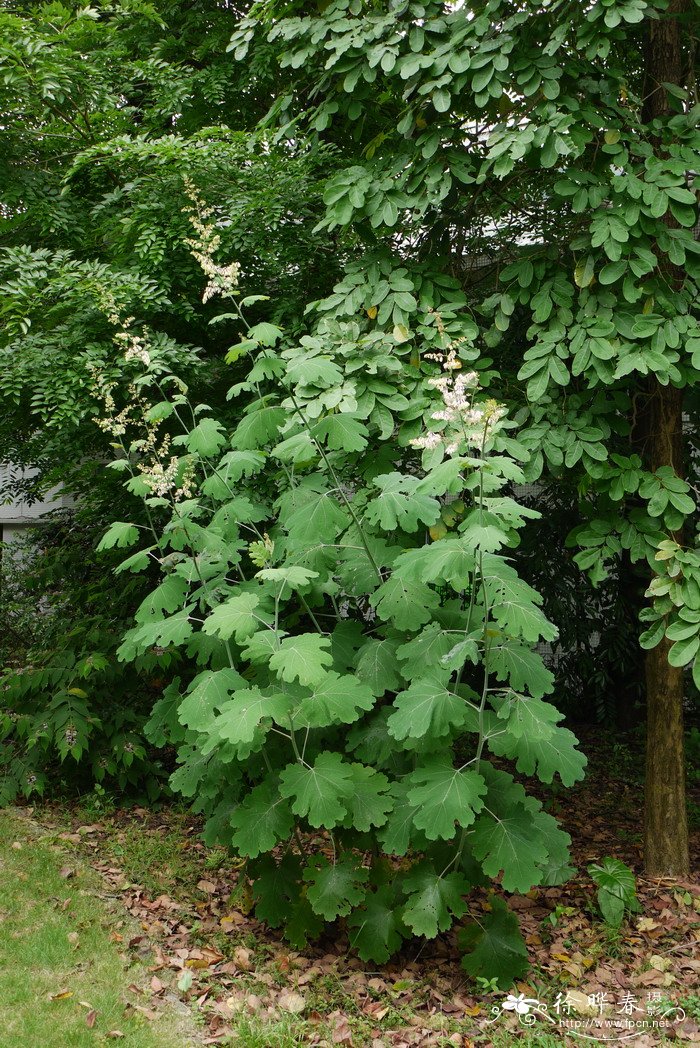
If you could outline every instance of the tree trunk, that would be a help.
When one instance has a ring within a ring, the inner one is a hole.
[[[664,637],[656,647],[647,652],[645,669],[647,698],[647,725],[645,803],[645,873],[651,877],[679,877],[689,873],[689,850],[686,805],[683,712],[683,671],[668,664],[668,653],[672,643]],[[663,465],[671,465],[680,475],[683,449],[682,428],[682,391],[670,385],[664,387],[655,382],[648,401],[649,422],[648,465],[652,471]]]
[[[689,873],[689,855],[685,787],[683,712],[683,671],[668,664],[669,642],[665,637],[658,646],[647,653],[645,671],[647,695],[647,743],[645,797],[645,873],[651,877],[680,877]],[[688,9],[687,0],[671,0],[666,12],[647,22],[644,120],[649,122],[669,114],[669,98],[663,83],[683,85],[683,55],[681,17]],[[644,401],[647,467],[653,471],[662,466],[671,466],[679,476],[683,474],[683,393],[671,385],[663,386],[652,379]],[[681,286],[684,274],[666,262],[665,275],[671,286]]]

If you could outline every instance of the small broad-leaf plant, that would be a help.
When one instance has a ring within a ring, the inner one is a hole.
[[[384,962],[412,935],[432,939],[469,914],[472,889],[496,882],[509,894],[567,879],[569,838],[505,767],[550,783],[557,773],[566,786],[582,777],[585,760],[547,696],[554,682],[535,646],[557,634],[540,609],[540,596],[519,578],[509,556],[525,518],[537,516],[507,494],[527,456],[501,406],[483,393],[474,369],[476,325],[459,309],[429,316],[431,333],[421,354],[407,347],[401,325],[391,320],[368,335],[360,322],[320,322],[314,334],[285,349],[282,331],[267,322],[251,326],[229,353],[230,362],[250,361],[247,373],[228,393],[240,406],[237,422],[228,428],[204,406],[190,408],[185,390],[156,379],[159,390],[175,390],[141,413],[144,432],[131,438],[122,413],[114,428],[129,489],[144,497],[155,527],[121,569],[139,572],[155,557],[163,579],[142,605],[119,651],[123,661],[173,655],[195,668],[167,690],[152,712],[150,738],[177,746],[179,766],[170,783],[206,817],[205,839],[225,843],[246,860],[257,915],[299,948],[339,917],[346,923],[353,948],[367,961]],[[490,911],[464,930],[465,970],[507,985],[527,969],[527,955],[514,914],[496,897]],[[213,262],[217,242],[207,210],[193,210],[194,247],[209,280],[204,297],[227,296],[242,324],[249,299],[239,299],[237,267]],[[102,546],[137,544],[144,531],[120,521],[105,535]]]

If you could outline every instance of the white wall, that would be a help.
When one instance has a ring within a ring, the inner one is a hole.
[[[52,489],[41,499],[31,503],[16,499],[4,503],[0,502],[0,527],[7,528],[29,526],[44,517],[49,511],[60,508],[69,508],[74,506],[74,500],[58,485]],[[37,471],[33,469],[25,470],[11,463],[0,463],[0,489],[10,489],[22,480],[36,475]]]

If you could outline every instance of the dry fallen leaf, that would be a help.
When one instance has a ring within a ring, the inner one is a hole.
[[[79,947],[79,934],[74,931],[67,933],[67,938],[69,943],[76,949]]]
[[[65,1000],[73,997],[73,991],[67,990],[61,990],[56,993],[49,996],[49,1001],[56,1001]]]
[[[97,1010],[93,1009],[87,1013],[86,1018],[86,1024],[89,1028],[93,1028],[95,1026],[97,1015]]]
[[[300,1014],[306,1008],[306,1002],[303,996],[294,992],[285,992],[280,995],[277,1002],[279,1007],[288,1012],[295,1014]]]
[[[595,1015],[599,1013],[598,1006],[590,1001],[588,996],[580,991],[572,990],[568,990],[566,995],[568,1002],[577,1013],[585,1015]]]
[[[180,976],[177,983],[177,988],[183,993],[187,993],[190,989],[192,987],[193,979],[191,971],[185,969]]]
[[[105,1035],[106,1038],[111,1039],[119,1039],[124,1038],[125,1034],[121,1031],[116,1029],[114,1030],[108,1031]]]
[[[134,1005],[134,1010],[144,1015],[149,1021],[155,1021],[158,1017],[158,1012],[140,1005]]]
[[[656,969],[652,968],[650,970],[633,975],[631,981],[636,985],[645,986],[650,985],[652,986],[661,985],[663,977],[662,973]]]
[[[352,1032],[346,1020],[343,1018],[336,1026],[332,1035],[332,1042],[335,1044],[347,1044],[352,1045]]]
[[[321,975],[322,973],[321,969],[314,965],[313,965],[298,978],[298,985],[300,986],[305,985],[313,981]]]
[[[244,971],[250,971],[254,966],[251,960],[252,951],[244,947],[239,947],[234,951],[232,959],[238,968]]]
[[[17,850],[22,850],[23,845],[20,842],[16,841],[12,843],[12,849]]]

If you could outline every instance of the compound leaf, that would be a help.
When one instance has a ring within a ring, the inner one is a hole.
[[[189,452],[204,457],[210,457],[216,454],[226,441],[224,428],[221,422],[210,417],[205,417],[192,429],[184,440]]]
[[[539,866],[547,860],[547,849],[536,833],[532,815],[523,806],[515,805],[502,815],[481,814],[476,821],[471,839],[472,852],[480,862],[485,873],[495,879],[502,871],[502,884],[505,891],[525,893],[541,881],[542,873]],[[490,794],[485,805],[490,808]]]
[[[392,621],[398,629],[416,630],[431,619],[431,610],[439,606],[440,601],[438,595],[427,586],[421,583],[406,581],[395,573],[371,595],[370,602],[383,621]]]
[[[442,630],[437,623],[431,623],[407,643],[398,648],[396,653],[398,658],[401,662],[404,675],[408,677],[419,676],[425,670],[426,666],[439,665],[441,659],[449,654],[455,646],[455,634]]]
[[[392,532],[399,529],[409,532],[415,532],[421,524],[429,526],[435,524],[440,516],[441,507],[437,499],[424,494],[416,494],[415,489],[418,482],[415,478],[396,473],[375,477],[374,484],[381,489],[381,494],[370,501],[365,512],[366,518],[372,523],[377,523],[383,530]]]
[[[587,759],[576,747],[578,741],[570,730],[556,726],[548,735],[524,732],[517,737],[508,732],[494,736],[489,741],[489,748],[496,754],[517,760],[516,768],[527,775],[537,774],[538,778],[545,783],[552,783],[555,773],[559,774],[562,782],[566,787],[583,778]],[[539,730],[543,730],[541,721]]]
[[[416,829],[414,820],[417,809],[407,801],[408,787],[405,782],[392,782],[391,792],[393,799],[393,806],[386,823],[381,829],[378,835],[384,849],[389,854],[404,856],[408,852],[412,838]]]
[[[126,522],[114,522],[107,530],[100,541],[97,546],[97,551],[100,552],[113,548],[126,548],[138,541],[139,533],[137,526]]]
[[[163,619],[163,612],[174,613],[182,606],[189,589],[187,581],[177,575],[171,574],[166,577],[143,601],[136,612],[134,617],[136,622],[141,623],[151,622],[156,618]]]
[[[188,617],[194,611],[194,606],[189,606],[177,614],[157,621],[143,624],[127,632],[123,643],[117,653],[120,660],[132,659],[135,655],[143,652],[152,647],[166,648],[170,645],[180,646],[193,634],[193,626]]]
[[[217,636],[224,640],[234,637],[237,643],[243,642],[259,628],[261,617],[255,613],[260,602],[258,595],[246,592],[235,595],[216,607],[207,618],[203,626],[203,632],[209,635]]]
[[[218,734],[220,738],[237,745],[250,743],[256,738],[258,726],[265,718],[282,719],[289,710],[290,701],[288,697],[283,695],[263,695],[256,686],[233,693],[233,697],[222,705],[220,714],[209,726],[211,732]]]
[[[407,875],[402,886],[408,897],[402,912],[402,920],[417,935],[434,938],[442,931],[447,931],[455,918],[461,917],[468,909],[463,897],[470,891],[471,885],[461,873],[453,872],[441,877],[431,863],[422,863]]]
[[[368,430],[358,419],[346,414],[334,414],[324,418],[317,423],[312,430],[314,438],[324,442],[329,449],[350,452],[362,451],[367,445]]]
[[[394,802],[389,790],[390,783],[386,776],[374,769],[354,762],[351,766],[352,776],[352,790],[348,801],[349,813],[345,824],[361,832],[368,832],[373,826],[378,827],[385,824]]]
[[[493,646],[490,650],[489,660],[490,666],[499,680],[506,682],[517,692],[527,691],[534,697],[539,698],[553,690],[554,682],[553,674],[546,668],[540,654],[524,645],[516,642],[504,641]]]
[[[288,851],[278,864],[272,856],[265,856],[254,864],[253,896],[256,901],[255,916],[273,928],[277,928],[288,919],[291,906],[298,901],[300,892],[301,868],[299,860],[296,855]]]
[[[218,670],[208,670],[198,674],[191,683],[187,694],[180,704],[178,711],[178,718],[181,724],[189,728],[200,731],[204,729],[211,720],[215,710],[220,708],[230,697],[233,692],[246,686],[245,680],[233,669],[226,668]]]
[[[360,908],[354,910],[348,921],[349,927],[355,930],[350,935],[350,943],[358,952],[362,960],[383,964],[399,949],[403,938],[400,929],[401,923],[397,913],[391,889],[386,885],[373,892],[368,892],[364,899]]]
[[[439,738],[449,733],[453,728],[461,726],[467,721],[468,705],[465,700],[447,689],[443,678],[436,675],[413,681],[408,689],[398,694],[394,702],[395,712],[389,717],[388,728],[391,735],[398,740],[422,737],[429,734],[432,738]]]
[[[394,691],[401,685],[401,677],[397,660],[397,642],[386,638],[368,640],[358,651],[356,667],[355,671],[357,678],[366,683],[374,695],[380,697],[388,691]]]
[[[301,727],[324,727],[334,724],[349,724],[357,721],[363,711],[371,710],[376,700],[370,688],[351,675],[340,675],[334,672],[328,672],[318,684],[313,687],[310,694],[302,699],[294,714],[294,722]]]
[[[284,525],[291,538],[296,542],[306,543],[325,542],[333,542],[339,533],[347,528],[350,523],[349,515],[341,509],[334,494],[328,490],[315,494],[286,518]]]

